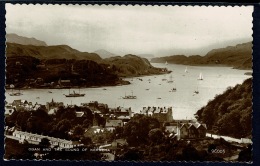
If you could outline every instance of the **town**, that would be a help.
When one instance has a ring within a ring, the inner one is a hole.
[[[39,146],[43,148],[50,148],[57,153],[57,149],[73,153],[73,151],[82,151],[82,149],[88,149],[88,152],[98,152],[102,160],[127,160],[135,155],[134,160],[141,159],[143,155],[149,156],[151,152],[156,146],[164,144],[169,145],[183,144],[185,141],[187,147],[192,142],[201,142],[211,139],[207,133],[207,128],[206,124],[200,123],[196,120],[174,120],[173,107],[143,107],[142,110],[138,111],[123,107],[109,108],[107,104],[100,103],[94,101],[83,103],[79,106],[75,105],[66,105],[62,102],[58,102],[53,99],[44,105],[24,100],[15,100],[11,103],[6,102],[5,111],[6,120],[5,133],[6,138],[16,141],[23,145],[25,144]],[[42,158],[50,152],[37,149],[39,150],[33,154],[35,158]],[[154,146],[149,152],[145,152],[140,146]],[[123,152],[127,149],[129,154]]]

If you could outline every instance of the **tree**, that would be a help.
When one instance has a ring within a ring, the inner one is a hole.
[[[84,129],[81,125],[78,125],[74,127],[73,132],[74,137],[77,137],[78,138],[83,135],[85,130]]]
[[[40,145],[45,146],[43,147],[48,147],[52,144],[50,144],[50,140],[47,138],[42,138],[39,144]]]
[[[82,143],[86,146],[92,144],[92,139],[89,137],[84,137],[81,139],[81,143]]]
[[[17,116],[16,121],[16,125],[21,128],[21,130],[25,131],[27,128],[27,120],[28,120],[30,116],[30,112],[26,111],[20,111]]]
[[[182,154],[183,160],[188,161],[200,161],[200,157],[198,151],[195,149],[197,148],[195,148],[190,145],[189,145],[182,150]]]
[[[83,122],[83,127],[86,128],[87,128],[91,126],[93,122],[93,119],[91,122],[89,119],[85,119]]]
[[[124,128],[122,127],[118,127],[120,126],[116,127],[113,133],[115,138],[119,138],[123,137]]]
[[[150,130],[148,135],[151,142],[156,145],[162,143],[164,136],[162,130],[158,128],[156,128],[151,130]]]
[[[160,126],[160,124],[158,120],[154,118],[145,116],[144,115],[140,115],[140,116],[133,117],[124,127],[123,131],[123,135],[126,139],[129,145],[132,146],[138,146],[142,144],[146,144],[149,143],[148,134],[151,129],[159,128]]]
[[[55,136],[61,138],[66,138],[68,137],[68,133],[71,128],[71,124],[69,120],[65,119],[64,119],[60,121],[59,121],[57,125],[54,126],[52,131],[51,133]]]

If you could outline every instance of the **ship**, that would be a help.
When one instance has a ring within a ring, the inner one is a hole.
[[[197,88],[194,92],[194,94],[199,94],[198,85]]]
[[[178,89],[174,86],[169,92],[176,92],[177,90]]]
[[[19,96],[24,95],[20,92],[20,88],[18,92],[13,92],[14,86],[12,83],[10,86],[11,90],[12,88],[12,93],[8,94],[11,96]]]
[[[137,97],[133,95],[133,91],[132,90],[132,95],[126,95],[126,93],[124,97],[121,98],[126,99],[137,99]]]
[[[23,95],[20,91],[19,89],[19,92],[13,92],[10,94],[8,95],[13,96],[19,96]]]
[[[77,93],[74,91],[73,90],[73,94],[72,92],[71,94],[69,89],[69,94],[64,96],[69,97],[84,97],[86,95],[84,94],[79,93],[81,92]]]
[[[170,75],[168,83],[173,83],[172,76],[173,75]]]
[[[165,74],[164,77],[162,80],[163,81],[167,81]]]

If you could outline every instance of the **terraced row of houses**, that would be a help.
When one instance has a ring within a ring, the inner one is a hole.
[[[58,147],[62,149],[67,148],[72,148],[82,146],[83,144],[78,143],[80,142],[73,141],[57,138],[36,134],[20,131],[15,130],[12,135],[15,139],[19,140],[20,143],[24,143],[27,142],[33,144],[39,144],[44,138],[49,140],[51,147]]]

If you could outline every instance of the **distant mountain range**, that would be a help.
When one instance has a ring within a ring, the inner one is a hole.
[[[92,60],[97,61],[102,59],[99,55],[95,53],[81,52],[66,45],[46,46],[23,45],[19,44],[11,43],[7,43],[7,51],[6,53],[7,57],[18,56],[29,56],[34,57],[40,59],[71,59],[82,60],[80,59],[88,60]]]
[[[57,83],[59,79],[70,79],[72,86],[96,86],[129,84],[129,82],[123,80],[119,77],[137,76],[155,74],[163,74],[167,72],[159,68],[156,68],[151,65],[147,59],[133,55],[117,56],[105,50],[99,50],[95,53],[81,52],[66,45],[45,46],[27,45],[7,42],[6,54],[7,60],[7,67],[6,84],[15,84],[15,87],[27,87],[44,88],[46,87],[53,88],[52,86],[40,83],[38,84],[32,84],[25,80],[31,78],[42,78],[44,83],[48,83],[53,82]],[[104,58],[103,60],[100,55]]]
[[[225,48],[214,49],[210,51],[204,56],[197,55],[189,56],[188,57],[184,55],[175,55],[164,57],[153,58],[150,62],[157,63],[165,63],[166,61],[169,63],[175,64],[194,65],[220,65],[231,66],[235,68],[242,69],[252,69],[252,42],[246,42],[248,43],[239,44],[235,46],[229,46]]]
[[[148,59],[148,60],[152,60],[150,59],[154,58],[156,57],[152,54],[138,54],[137,56]]]
[[[29,38],[17,35],[18,34],[10,33],[12,34],[7,34],[6,37],[7,42],[12,43],[20,44],[24,45],[28,45],[43,46],[47,46],[47,44],[43,41],[38,40],[34,38]]]
[[[101,58],[105,59],[106,58],[114,57],[115,56],[119,56],[103,49],[99,49],[101,50],[96,50],[94,53],[98,54]]]

